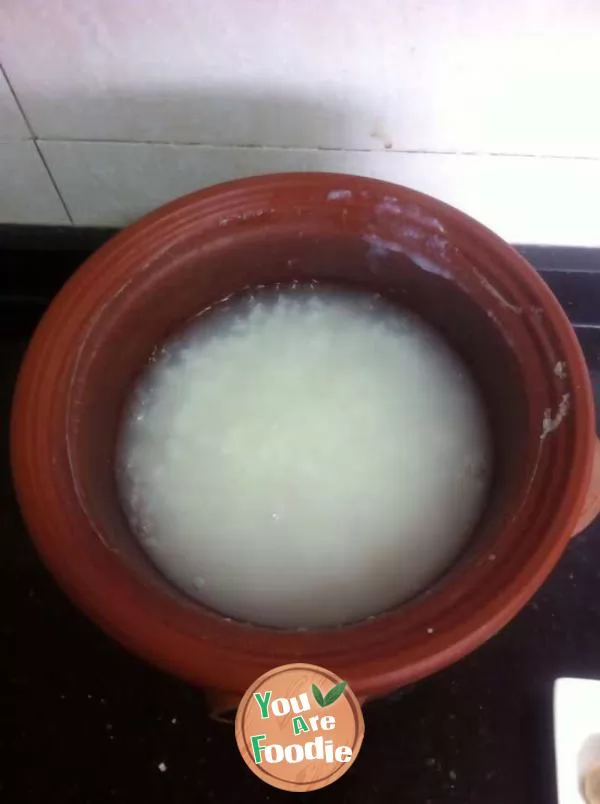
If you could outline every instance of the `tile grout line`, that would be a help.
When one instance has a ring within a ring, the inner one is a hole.
[[[47,163],[46,159],[35,138],[32,141],[42,163],[47,173],[51,183],[55,190],[63,207],[69,221],[73,225],[75,224],[74,220],[64,198],[61,193],[54,177]]]
[[[30,139],[36,151],[61,204],[70,224],[74,226],[74,221],[69,209],[50,170],[46,160],[38,144],[38,140],[27,116],[21,104],[9,78],[2,64],[0,62],[0,74],[5,80],[11,94],[30,134]]]
[[[155,145],[177,147],[193,147],[209,149],[234,150],[290,151],[307,152],[380,154],[381,153],[405,155],[442,156],[509,158],[539,160],[600,162],[600,156],[521,153],[513,152],[442,150],[362,148],[327,147],[323,146],[303,146],[226,143],[211,143],[188,141],[156,140],[100,139],[35,137],[36,142],[41,142],[51,144],[82,144],[89,145],[102,144],[125,145]]]

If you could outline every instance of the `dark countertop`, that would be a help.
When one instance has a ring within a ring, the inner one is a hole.
[[[208,721],[201,692],[146,665],[106,637],[69,602],[39,561],[27,536],[12,493],[7,455],[8,408],[18,365],[29,336],[53,292],[103,235],[43,237],[0,231],[0,430],[5,454],[0,466],[0,493],[5,551],[0,567],[2,656],[0,799],[11,804],[132,804],[218,802],[281,802],[293,796],[268,787],[246,768],[235,746],[232,727]],[[294,794],[297,800],[374,804],[378,802],[488,804],[554,804],[555,800],[551,702],[553,679],[565,675],[600,677],[600,520],[572,542],[554,573],[530,603],[500,634],[458,664],[366,709],[366,738],[356,764],[334,786],[313,794]],[[600,256],[591,250],[523,249],[554,289],[577,327],[600,400]]]

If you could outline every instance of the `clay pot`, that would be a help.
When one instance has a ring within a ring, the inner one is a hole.
[[[216,694],[215,708],[233,707],[250,682],[274,666],[298,660],[322,665],[348,680],[359,697],[378,696],[441,669],[480,645],[513,617],[546,578],[572,535],[599,508],[600,454],[595,440],[592,392],[582,352],[564,313],[543,280],[510,246],[467,216],[434,199],[399,186],[354,176],[309,173],[265,176],[220,185],[174,201],[123,231],[93,255],[59,293],[36,331],[24,361],[15,396],[12,425],[12,463],[19,502],[39,552],[66,592],[109,634],[152,663]],[[469,364],[485,396],[495,440],[496,466],[490,501],[471,543],[456,565],[432,588],[401,607],[353,626],[304,632],[269,629],[229,620],[183,596],[156,571],[130,533],[117,499],[113,469],[115,435],[125,398],[153,348],[203,307],[249,285],[316,279],[377,290],[420,314],[442,332]],[[595,455],[594,490],[590,485]]]

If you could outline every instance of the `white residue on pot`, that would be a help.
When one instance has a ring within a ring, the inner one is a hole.
[[[566,362],[560,361],[555,364],[553,371],[556,376],[560,379],[567,379],[567,369]]]
[[[407,257],[420,269],[433,274],[447,278],[451,278],[451,273],[440,265],[412,249],[407,248],[397,241],[393,240],[386,240],[375,234],[370,233],[363,235],[363,240],[369,244],[369,249],[367,253],[367,259],[372,260],[384,257],[390,252],[402,253]]]
[[[406,221],[412,221],[430,229],[443,233],[445,230],[441,222],[435,217],[425,212],[418,204],[412,203],[400,203],[396,197],[386,195],[375,207],[376,214],[385,214],[402,215]]]
[[[570,405],[570,394],[567,393],[562,396],[557,413],[553,416],[550,408],[545,409],[542,421],[542,428],[541,439],[543,439],[550,433],[556,430],[560,425],[568,413]]]
[[[328,201],[347,200],[351,199],[353,194],[351,190],[345,189],[337,189],[329,191],[327,198]]]

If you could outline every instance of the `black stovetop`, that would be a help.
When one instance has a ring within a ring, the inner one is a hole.
[[[235,746],[232,728],[208,720],[201,692],[142,663],[104,635],[69,602],[41,564],[28,539],[11,487],[7,450],[8,413],[15,376],[29,336],[53,293],[105,234],[0,231],[0,425],[5,455],[0,465],[0,491],[4,548],[0,568],[2,656],[0,800],[20,804],[133,804],[219,802],[284,802],[293,795],[267,787],[246,768]],[[489,804],[550,804],[555,802],[551,709],[552,683],[559,675],[600,677],[600,520],[572,542],[554,573],[525,609],[498,635],[461,662],[409,689],[367,706],[365,743],[353,768],[333,786],[313,794],[295,794],[298,800],[376,804],[380,802]],[[555,291],[577,329],[593,376],[597,401],[600,396],[600,254],[594,251],[531,248],[523,249]]]

